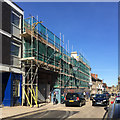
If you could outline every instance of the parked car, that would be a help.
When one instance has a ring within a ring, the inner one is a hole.
[[[86,101],[83,95],[81,94],[83,93],[67,93],[66,97],[65,98],[65,105],[67,106],[76,105],[81,107],[81,106],[86,104]]]
[[[120,96],[120,92],[119,93],[118,91],[117,96]]]
[[[65,100],[64,95],[62,95],[61,98],[61,104],[64,104]]]
[[[92,106],[97,105],[109,105],[109,98],[105,96],[107,95],[104,94],[95,94],[97,95],[93,98],[92,102]]]
[[[113,119],[120,119],[120,96],[117,96],[114,101],[111,101],[111,105],[108,107],[103,108],[107,111],[106,112],[104,118],[105,120],[106,118],[111,120],[111,119],[115,120]]]
[[[90,96],[90,100],[94,100],[93,99],[95,96],[95,94],[91,94]]]

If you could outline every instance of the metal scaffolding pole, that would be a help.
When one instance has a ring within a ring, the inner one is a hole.
[[[33,27],[32,25],[32,29],[31,40],[31,56],[33,56],[33,36],[34,30],[33,32]],[[31,81],[30,79],[31,83],[31,90],[33,86],[32,83],[33,70],[33,61],[31,59]],[[31,93],[31,106],[32,104],[32,91]],[[33,26],[33,16],[32,18],[32,22],[31,20]]]
[[[69,74],[69,39],[68,41],[68,76]],[[69,79],[69,83],[68,83],[70,86],[70,77],[68,77]]]
[[[63,36],[63,52],[64,50],[64,34]],[[63,78],[63,86],[64,86],[65,82],[65,81]],[[63,64],[64,62],[64,52],[63,54]],[[63,72],[65,72],[64,65],[63,66]],[[63,77],[64,78],[64,74],[63,73]]]
[[[48,57],[47,55],[48,55],[48,34],[47,34],[47,28],[46,28],[46,40],[47,40],[47,44],[46,44],[46,57],[45,57],[46,58],[45,61],[47,61]],[[47,64],[48,64],[48,61]],[[47,58],[46,57],[47,57]]]
[[[40,70],[37,70],[36,79],[36,101],[38,101],[38,71]],[[38,33],[39,35],[38,31],[37,31],[37,50],[36,48],[37,51],[37,61],[39,57],[38,56],[39,56],[38,51],[39,50],[38,47],[39,47],[38,44]],[[37,62],[37,67],[40,67],[38,65],[38,60]],[[37,22],[38,20],[38,15],[37,17]],[[38,30],[38,26],[37,24],[37,30]],[[40,68],[38,68],[38,69],[39,69]]]
[[[60,61],[60,89],[62,87],[61,74],[61,58]],[[60,34],[60,56],[61,54],[61,32]]]
[[[65,73],[68,73],[67,68],[67,43],[66,46],[66,70],[67,72]],[[65,84],[68,85],[66,84],[67,82],[67,80],[66,82]]]
[[[56,49],[55,48],[55,33],[54,36],[54,54]],[[55,70],[55,63],[56,65],[55,58],[55,53],[54,56],[54,72]]]
[[[73,83],[74,79],[72,76],[72,85],[75,85]],[[72,53],[73,51],[73,44],[72,46]],[[73,64],[73,58],[72,60],[72,66]],[[72,75],[73,77],[73,73],[72,71]]]

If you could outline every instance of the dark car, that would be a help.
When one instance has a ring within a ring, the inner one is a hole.
[[[107,118],[108,120],[111,119],[109,120],[114,119],[112,120],[116,119],[120,119],[120,96],[117,96],[114,101],[111,101],[111,105],[108,107],[103,108],[107,111],[106,112],[104,116],[104,120],[105,119]]]
[[[109,105],[109,98],[105,96],[107,95],[103,94],[96,94],[96,95],[92,101],[92,106],[97,105]]]
[[[85,106],[86,102],[86,101],[84,97],[81,93],[67,93],[67,94],[65,98],[65,105],[67,106],[76,105],[81,107],[84,103]]]
[[[95,94],[91,94],[90,96],[90,100],[94,100],[93,99],[95,96]]]

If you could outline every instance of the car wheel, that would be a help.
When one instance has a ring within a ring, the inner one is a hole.
[[[66,104],[64,105],[67,107],[70,105]]]
[[[106,104],[102,104],[105,106],[107,106],[107,103],[104,103]]]
[[[86,102],[84,102],[84,105],[86,105]]]
[[[92,103],[92,106],[94,106],[94,103]]]
[[[80,108],[82,105],[80,101],[79,106]]]

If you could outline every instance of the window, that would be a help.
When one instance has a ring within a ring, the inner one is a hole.
[[[21,38],[20,33],[21,35],[21,16],[20,15],[13,11],[12,10],[11,19],[11,34],[18,38]]]
[[[11,46],[11,55],[14,55],[19,57],[19,51],[20,47],[12,43]]]
[[[18,67],[22,66],[21,65],[21,61],[19,59],[21,56],[21,45],[20,45],[16,43],[12,42],[11,45],[11,65]]]
[[[20,19],[18,16],[13,13],[12,14],[12,23],[19,27]]]
[[[20,80],[15,80],[17,79],[13,80],[13,97],[19,97],[20,95]]]

